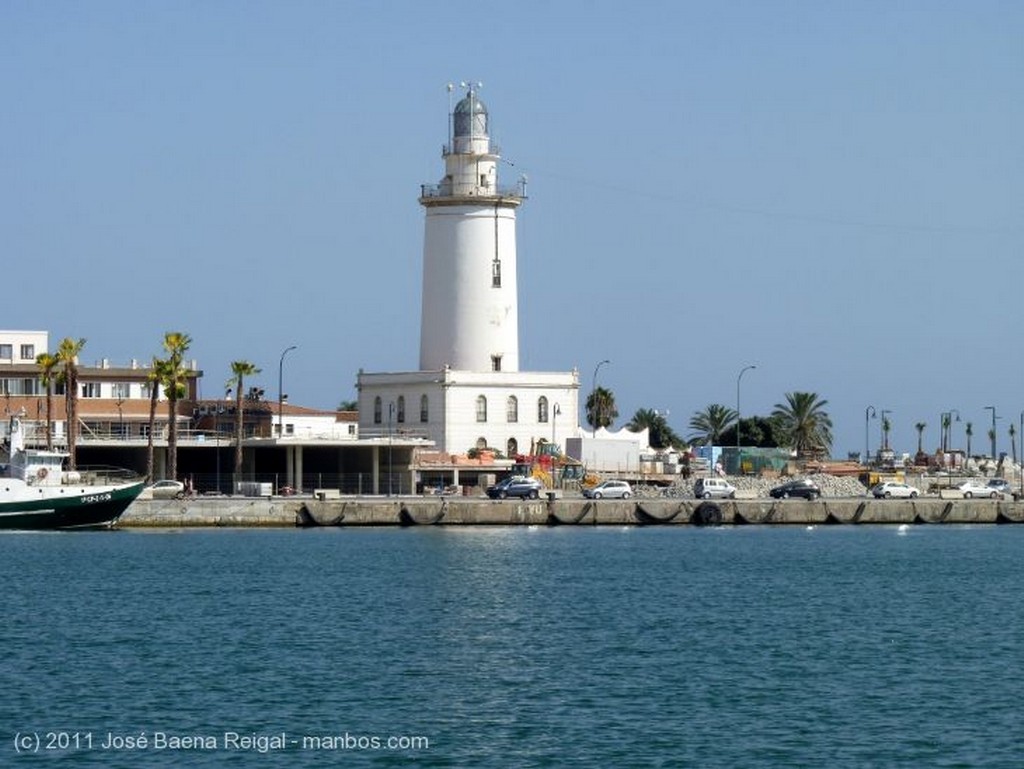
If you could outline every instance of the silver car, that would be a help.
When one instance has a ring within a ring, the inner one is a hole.
[[[995,499],[1003,497],[1002,491],[992,488],[976,480],[968,480],[957,487],[963,494],[963,498],[970,499],[973,497],[978,497]]]
[[[584,497],[592,499],[612,498],[627,499],[632,496],[632,490],[630,485],[627,481],[613,480],[607,480],[594,487],[582,490]]]
[[[918,489],[905,483],[897,482],[884,482],[876,484],[871,490],[875,498],[908,498],[915,499],[920,493]]]

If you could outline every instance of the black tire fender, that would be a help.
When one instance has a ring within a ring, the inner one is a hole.
[[[691,517],[691,524],[699,526],[718,526],[722,524],[723,517],[721,509],[717,504],[710,502],[701,502],[695,509]]]

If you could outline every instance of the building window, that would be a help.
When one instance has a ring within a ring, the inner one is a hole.
[[[128,399],[130,396],[130,387],[129,383],[125,383],[113,383],[111,387],[111,397],[117,399]]]
[[[501,355],[491,355],[492,365],[492,371],[498,372],[501,371]]]
[[[546,423],[548,420],[548,401],[545,396],[541,396],[538,400],[537,409],[537,418],[539,423]]]
[[[501,264],[500,260],[496,259],[492,261],[492,287],[497,288],[501,288]]]
[[[382,424],[382,400],[380,396],[376,396],[374,400],[373,413],[373,424]]]
[[[476,422],[487,422],[487,401],[485,396],[481,395],[476,398]]]
[[[285,423],[285,434],[290,436],[294,436],[295,432],[295,425],[292,423]]]
[[[13,346],[10,344],[0,344],[0,359],[9,360],[13,359]]]
[[[515,395],[508,397],[506,405],[506,414],[507,422],[514,423],[518,421],[518,401]]]
[[[21,358],[23,360],[35,360],[35,346],[31,344],[23,344],[20,346]]]
[[[82,398],[101,398],[101,387],[99,382],[87,382],[82,384]]]
[[[513,458],[517,456],[518,452],[518,444],[516,438],[509,438],[507,442],[507,451],[506,456]]]
[[[356,427],[354,424],[350,424],[349,426],[348,424],[348,434],[351,435],[355,435],[356,431]]]
[[[477,439],[476,444],[476,448],[482,450],[488,448],[488,443],[485,437],[482,436]]]
[[[400,395],[397,400],[397,423],[405,423],[405,397]]]
[[[429,421],[429,404],[427,394],[422,394],[420,401],[420,423],[426,423]]]

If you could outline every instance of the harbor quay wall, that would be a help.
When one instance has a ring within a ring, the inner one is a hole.
[[[806,500],[719,500],[640,499],[618,500],[557,499],[528,501],[474,499],[438,497],[359,497],[324,500],[288,497],[252,498],[241,497],[197,498],[181,500],[135,500],[118,522],[118,528],[157,527],[268,527],[449,525],[453,526],[580,525],[742,525],[975,524],[1024,523],[1024,501],[932,498],[909,500],[882,500],[850,498]]]

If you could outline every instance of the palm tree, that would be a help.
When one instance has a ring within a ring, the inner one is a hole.
[[[46,419],[45,430],[47,450],[53,451],[52,430],[52,418],[53,382],[56,375],[55,370],[61,360],[55,355],[43,352],[36,356],[36,362],[40,369],[40,379],[45,389],[46,395]]]
[[[668,425],[665,416],[655,410],[647,409],[638,409],[626,426],[629,431],[638,432],[648,428],[650,445],[654,448],[668,448],[674,446],[681,445],[683,442]]]
[[[234,386],[236,393],[235,438],[235,454],[234,473],[236,482],[241,480],[243,459],[243,400],[244,376],[254,376],[262,371],[251,362],[240,360],[231,363],[232,377],[227,383],[229,387]]]
[[[891,422],[887,417],[883,417],[882,423],[883,439],[883,451],[889,451],[889,436],[892,426]]]
[[[339,411],[358,411],[358,400],[342,400],[337,409]]]
[[[148,482],[154,482],[154,440],[157,404],[161,385],[167,377],[167,361],[153,356],[151,367],[147,377],[150,396],[150,405],[148,427],[147,454],[147,469],[146,476]]]
[[[76,447],[78,428],[78,418],[77,414],[78,400],[78,357],[86,342],[84,338],[75,340],[70,338],[64,338],[59,344],[56,356],[63,369],[59,376],[65,387],[65,398],[66,426],[68,445],[68,465],[70,469],[75,469],[77,456]]]
[[[164,386],[168,401],[169,424],[168,429],[168,477],[177,480],[177,403],[186,394],[186,380],[187,372],[183,364],[184,356],[192,341],[190,336],[182,332],[165,332],[163,346],[167,354]]]
[[[1012,460],[1015,465],[1017,462],[1017,453],[1015,439],[1016,434],[1016,430],[1015,425],[1011,422],[1008,428],[1008,433],[1011,439]]]
[[[971,422],[967,422],[965,426],[966,446],[966,455],[969,459],[971,455],[971,438],[973,434],[973,428]]]
[[[827,404],[827,400],[821,399],[816,393],[793,392],[786,394],[786,404],[775,404],[772,416],[778,420],[784,438],[800,457],[809,455],[826,454],[830,451],[832,442],[832,422],[824,408]]]
[[[703,412],[696,412],[689,422],[690,429],[696,431],[690,436],[691,440],[702,444],[719,445],[722,433],[736,421],[738,415],[736,411],[720,404],[715,403],[708,406]]]
[[[918,433],[918,446],[917,453],[919,454],[923,453],[922,445],[923,437],[923,433],[926,427],[926,423],[922,422],[915,423],[915,428]]]
[[[619,415],[616,407],[613,393],[605,388],[598,386],[588,397],[585,404],[586,412],[586,421],[595,432],[598,427],[609,427]]]

